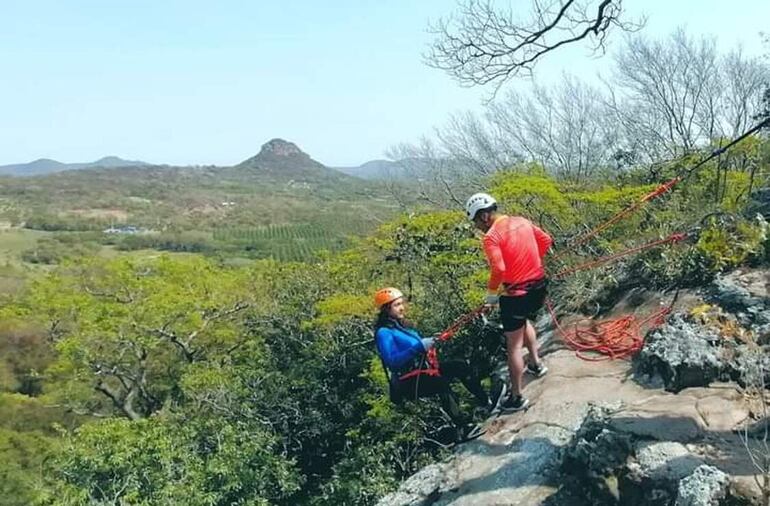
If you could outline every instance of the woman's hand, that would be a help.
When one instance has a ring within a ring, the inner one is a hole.
[[[427,351],[435,346],[435,338],[433,337],[430,337],[426,338],[422,338],[421,340],[424,350]]]

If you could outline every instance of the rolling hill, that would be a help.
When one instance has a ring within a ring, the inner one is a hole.
[[[280,139],[272,139],[263,145],[257,154],[231,167],[202,166],[184,167],[150,165],[128,166],[116,170],[100,166],[27,177],[0,177],[0,220],[48,230],[99,230],[106,224],[123,223],[158,230],[220,230],[224,227],[240,227],[291,224],[312,224],[324,227],[335,227],[341,232],[370,230],[376,223],[398,211],[396,205],[384,196],[381,184],[348,175],[319,163],[293,143]]]
[[[93,162],[81,163],[63,163],[55,160],[44,158],[38,159],[31,162],[19,164],[13,164],[0,166],[0,174],[16,176],[29,176],[50,174],[70,170],[75,170],[89,168],[108,168],[129,167],[144,166],[151,165],[146,162],[130,160],[125,160],[115,156],[107,156]]]

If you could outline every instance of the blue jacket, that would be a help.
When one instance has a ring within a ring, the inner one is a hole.
[[[391,327],[380,327],[375,334],[375,342],[380,356],[389,370],[398,372],[404,369],[408,366],[413,366],[415,359],[425,353],[420,334],[415,329],[407,329],[399,325]]]

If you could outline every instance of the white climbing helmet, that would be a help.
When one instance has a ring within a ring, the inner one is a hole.
[[[467,201],[465,207],[466,213],[469,219],[473,220],[478,212],[481,210],[489,208],[497,203],[495,199],[490,195],[486,193],[475,193]]]

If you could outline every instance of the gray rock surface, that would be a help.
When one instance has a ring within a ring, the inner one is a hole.
[[[676,497],[680,480],[687,477],[697,468],[703,464],[702,460],[692,454],[684,445],[674,442],[645,442],[637,443],[635,450],[635,456],[628,464],[626,470],[623,474],[619,485],[621,496],[625,504],[632,505],[655,505],[666,506],[672,503]]]
[[[634,474],[641,479],[649,479],[659,482],[666,480],[677,483],[703,464],[700,459],[692,455],[684,445],[674,442],[644,442],[637,443],[635,450],[635,462],[628,464],[629,474]]]
[[[721,337],[714,332],[686,320],[682,314],[673,314],[666,324],[648,334],[644,347],[634,360],[637,376],[645,378],[645,382],[649,382],[651,378],[661,377],[667,391],[678,392],[685,388],[701,386],[706,386],[726,375],[729,369],[725,362]]]
[[[671,470],[681,477],[704,463],[715,466],[732,476],[745,477],[745,486],[751,487],[752,475],[739,435],[732,432],[748,415],[741,395],[730,384],[716,384],[708,388],[689,388],[677,394],[649,389],[630,380],[630,365],[626,361],[588,362],[578,359],[571,351],[563,350],[546,355],[545,359],[550,371],[544,378],[531,380],[524,390],[533,402],[528,411],[490,419],[486,425],[487,433],[477,440],[461,445],[447,461],[423,470],[405,482],[398,491],[384,498],[379,504],[388,506],[529,505],[571,506],[613,504],[632,504],[623,494],[628,493],[630,480],[624,480],[632,462],[649,477],[664,475]],[[672,504],[678,493],[678,482],[667,482],[654,488]]]
[[[739,349],[731,365],[733,370],[732,377],[742,385],[765,386],[765,388],[770,388],[770,346],[766,345],[762,347],[752,347],[744,346]]]
[[[770,336],[770,271],[762,270],[736,270],[726,275],[717,277],[712,284],[710,299],[725,309],[735,314],[742,326],[752,330],[763,344],[770,344],[764,341]]]
[[[440,494],[445,481],[445,465],[441,464],[433,464],[422,469],[405,481],[401,486],[398,491],[387,496],[377,503],[381,506],[426,506],[432,504]]]
[[[720,470],[712,466],[703,465],[696,468],[692,474],[679,482],[678,492],[675,502],[675,506],[716,506],[724,504],[729,492],[729,476]]]

